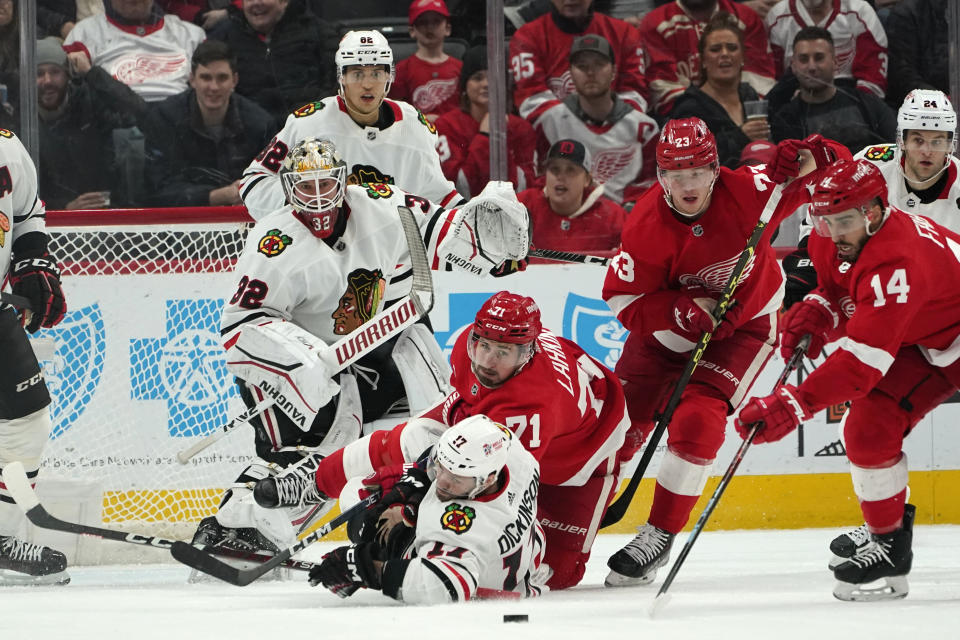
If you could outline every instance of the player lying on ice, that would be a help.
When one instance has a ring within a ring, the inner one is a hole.
[[[331,141],[308,138],[295,145],[284,159],[280,174],[288,204],[261,219],[250,231],[236,269],[238,288],[223,310],[221,330],[229,370],[237,377],[240,394],[249,408],[272,398],[275,403],[252,420],[258,457],[223,496],[217,513],[201,522],[192,542],[272,551],[288,545],[330,506],[311,505],[284,513],[261,510],[250,497],[253,484],[304,458],[303,449],[330,453],[361,436],[361,426],[388,413],[398,405],[428,408],[450,391],[445,379],[448,368],[424,318],[372,350],[343,371],[330,370],[317,357],[331,343],[381,314],[410,293],[414,267],[397,207],[410,208],[427,250],[427,268],[444,269],[450,264],[479,275],[527,255],[529,247],[528,215],[507,183],[492,182],[474,200],[448,211],[422,198],[386,184],[347,185],[346,166]]]
[[[334,453],[318,463],[308,460],[275,477],[262,480],[255,486],[254,499],[265,508],[334,503],[349,479],[366,477],[379,469],[413,461],[449,427],[470,416],[484,414],[509,428],[540,464],[541,484],[537,517],[547,536],[545,563],[553,573],[547,583],[551,590],[574,586],[581,580],[599,524],[614,493],[628,425],[622,387],[617,377],[573,343],[542,328],[539,309],[532,299],[504,291],[491,296],[477,313],[474,324],[458,338],[451,355],[453,392],[431,409],[389,431],[376,432]]]
[[[543,561],[544,533],[536,518],[540,474],[538,462],[516,439],[508,429],[483,415],[472,415],[443,432],[436,444],[367,512],[359,534],[361,542],[340,547],[324,556],[322,563],[309,572],[311,585],[321,584],[342,598],[353,594],[359,587],[380,590],[386,595],[408,603],[431,604],[487,597],[524,597],[540,595],[549,572]]]
[[[851,401],[842,429],[854,487],[871,539],[846,561],[832,568],[838,581],[833,594],[841,600],[874,600],[906,597],[912,558],[911,512],[904,513],[908,479],[907,457],[902,451],[903,440],[926,414],[948,399],[960,385],[960,297],[954,284],[960,280],[960,236],[924,217],[908,214],[887,205],[887,186],[878,168],[864,160],[838,162],[828,168],[814,189],[811,215],[816,233],[811,234],[808,249],[818,277],[818,286],[784,318],[780,353],[788,358],[804,335],[812,336],[807,354],[817,358],[826,342],[838,340],[836,349],[799,386],[785,385],[774,394],[748,401],[738,416],[737,429],[744,437],[752,423],[762,423],[754,442],[779,441],[820,409],[845,401]]]

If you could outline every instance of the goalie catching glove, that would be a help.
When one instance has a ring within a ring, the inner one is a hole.
[[[257,388],[275,401],[277,407],[282,411],[303,431],[309,430],[318,412],[340,392],[340,386],[331,378],[336,372],[329,371],[318,355],[328,347],[323,341],[294,324],[280,319],[274,319],[261,324],[251,324],[244,327],[238,339],[227,351],[227,367],[229,371],[249,385]]]

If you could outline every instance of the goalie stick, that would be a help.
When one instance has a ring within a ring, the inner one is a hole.
[[[601,266],[607,266],[610,262],[612,258],[548,249],[531,249],[528,253],[528,257],[534,257],[547,259],[556,261],[589,264],[593,264]]]
[[[293,556],[377,502],[380,497],[380,493],[372,493],[292,546],[285,549],[260,566],[247,569],[239,569],[218,559],[202,548],[185,542],[175,541],[170,549],[173,557],[184,564],[221,580],[237,586],[246,586],[275,568],[290,560]]]
[[[5,465],[2,476],[7,489],[30,522],[40,528],[82,535],[87,535],[109,540],[164,549],[170,549],[175,544],[186,544],[179,541],[104,528],[61,520],[47,511],[30,485],[21,462],[17,461]],[[272,560],[275,556],[237,549],[207,546],[203,549],[208,553],[226,557],[263,563]],[[288,559],[280,563],[285,567],[309,572],[316,563],[298,560]]]
[[[420,230],[413,213],[408,207],[397,206],[401,222],[408,246],[413,274],[411,292],[397,303],[375,316],[352,332],[332,344],[319,356],[329,371],[337,373],[382,345],[426,315],[433,307],[434,295],[429,263]],[[273,399],[268,398],[238,415],[227,423],[176,455],[178,462],[185,464],[198,453],[215,443],[227,434],[252,419],[274,404]]]

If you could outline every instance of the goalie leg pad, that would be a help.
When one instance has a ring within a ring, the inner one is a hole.
[[[431,331],[424,324],[418,323],[409,327],[401,334],[392,351],[392,357],[401,375],[408,402],[410,414],[415,415],[434,406],[450,393],[451,389],[449,382],[452,372]]]
[[[361,435],[363,424],[362,420],[363,412],[358,384],[355,376],[347,373],[341,373],[339,377],[340,392],[337,398],[337,409],[330,426],[317,448],[317,453],[325,457],[346,446],[356,441]]]

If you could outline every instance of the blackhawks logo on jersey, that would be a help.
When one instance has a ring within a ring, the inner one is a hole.
[[[393,195],[393,191],[389,185],[384,183],[367,183],[365,184],[368,197],[375,199],[388,198]]]
[[[293,241],[290,237],[282,233],[280,229],[270,229],[258,243],[258,252],[268,257],[274,257],[282,253]]]
[[[896,145],[887,144],[870,147],[865,153],[865,158],[872,161],[887,161],[892,160],[895,154]]]
[[[418,119],[422,124],[426,126],[431,133],[435,134],[437,131],[436,127],[425,117],[423,113],[418,110]]]
[[[383,277],[382,271],[378,269],[370,270],[360,268],[353,271],[347,276],[347,287],[340,299],[337,307],[331,316],[335,323],[333,331],[338,335],[345,335],[350,333],[372,318],[378,310],[385,291],[386,281]]]
[[[355,164],[347,178],[347,184],[354,185],[361,185],[369,183],[373,183],[394,184],[395,182],[393,177],[380,171],[377,167],[370,165],[365,165]]]
[[[298,118],[306,117],[324,108],[325,106],[322,102],[316,101],[302,106],[293,111],[293,115]]]
[[[476,516],[474,509],[468,506],[466,507],[456,503],[452,503],[446,507],[444,512],[441,516],[441,524],[443,528],[460,535],[466,532],[471,528]]]
[[[14,137],[14,133],[13,132],[9,130],[4,128],[0,128],[0,136],[8,138],[12,138]]]

